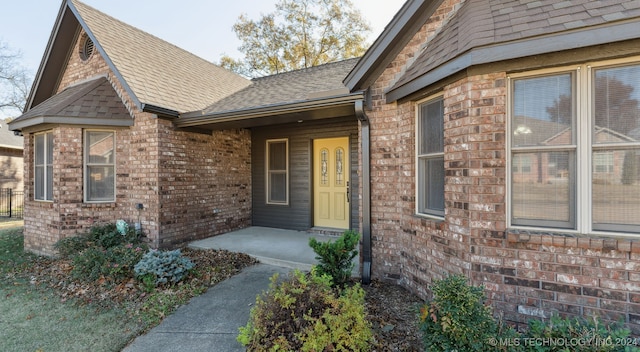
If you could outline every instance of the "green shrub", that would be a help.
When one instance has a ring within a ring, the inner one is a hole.
[[[144,282],[149,281],[149,277],[152,277],[156,286],[172,283],[176,283],[183,279],[194,266],[193,262],[182,255],[179,249],[171,251],[165,251],[151,250],[144,254],[141,260],[135,265],[134,270],[137,277]]]
[[[96,245],[105,249],[128,243],[136,244],[140,242],[140,235],[134,228],[127,228],[125,233],[121,234],[118,230],[115,223],[94,225],[90,230],[87,238]]]
[[[54,246],[58,253],[62,258],[70,258],[84,250],[89,247],[91,243],[87,236],[83,235],[79,235],[65,238],[57,242]]]
[[[80,280],[87,280],[91,281],[99,279],[105,273],[107,266],[107,257],[106,250],[93,246],[92,246],[72,257],[72,264],[73,268],[71,272],[73,278]]]
[[[320,263],[316,266],[319,275],[328,274],[332,279],[333,285],[342,287],[349,280],[354,265],[352,261],[357,254],[356,246],[358,245],[360,235],[352,230],[348,230],[343,233],[344,234],[334,241],[324,242],[319,242],[314,238],[310,238],[309,245],[317,255],[316,258]]]
[[[83,251],[73,256],[72,261],[73,268],[71,273],[74,278],[81,280],[95,280],[101,277],[105,277],[111,281],[119,282],[134,277],[134,267],[142,258],[147,248],[145,245],[124,244],[106,249],[94,246],[89,247]]]
[[[490,340],[515,336],[515,332],[511,328],[502,332],[502,327],[493,319],[490,308],[484,304],[485,297],[483,287],[472,286],[467,284],[467,279],[461,275],[453,275],[441,280],[435,280],[432,288],[433,300],[427,303],[421,308],[420,323],[420,328],[423,333],[423,340],[427,351],[451,351],[456,350],[460,352],[473,351],[495,351],[496,347],[488,343]]]
[[[557,315],[553,315],[549,320],[530,320],[528,326],[528,330],[524,336],[531,339],[540,339],[543,341],[559,341],[562,343],[554,344],[541,344],[533,346],[535,351],[566,351],[570,350],[591,351],[640,351],[635,345],[637,340],[629,337],[630,330],[623,328],[622,324],[604,324],[597,317],[583,318],[579,317],[569,318],[562,318]]]
[[[370,349],[369,345],[372,335],[370,324],[366,320],[364,305],[364,290],[358,285],[347,288],[340,294],[331,287],[331,278],[326,275],[319,276],[315,271],[307,275],[295,270],[290,274],[289,278],[279,283],[277,274],[271,278],[270,290],[257,297],[256,304],[251,311],[251,318],[245,327],[241,327],[238,339],[249,351],[366,351]]]

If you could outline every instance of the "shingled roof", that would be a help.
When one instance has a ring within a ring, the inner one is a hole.
[[[71,86],[48,99],[11,122],[12,129],[19,129],[43,123],[60,123],[90,125],[133,126],[133,120],[111,84],[106,77],[97,77],[97,78]]]
[[[69,5],[77,11],[84,29],[95,37],[95,42],[103,51],[141,103],[152,105],[180,112],[199,110],[249,85],[250,81],[163,40],[105,14],[77,0],[70,0]]]
[[[251,85],[236,93],[204,109],[203,114],[209,114],[234,110],[252,109],[267,106],[298,102],[325,95],[332,94],[336,95],[348,93],[342,81],[359,59],[355,58],[298,70],[253,79]]]
[[[359,58],[354,58],[274,75],[253,79],[251,85],[232,95],[215,103],[203,110],[181,115],[174,123],[179,127],[196,127],[213,129],[218,128],[233,128],[259,126],[277,123],[297,122],[308,119],[320,119],[347,116],[354,116],[354,102],[363,98],[360,93],[351,94],[341,81],[357,62]]]
[[[8,126],[4,119],[0,119],[0,148],[19,149],[23,149],[23,137],[15,135],[13,131],[9,130]]]
[[[640,3],[636,0],[607,1],[573,0],[560,1],[550,0],[530,1],[526,0],[466,0],[461,2],[456,13],[446,21],[440,31],[426,43],[413,63],[387,92],[387,101],[393,101],[408,95],[471,66],[523,57],[640,38],[640,33],[637,29],[640,21]],[[415,7],[422,3],[438,3],[438,1],[420,0],[409,0],[403,8]],[[393,28],[386,28],[387,33]]]

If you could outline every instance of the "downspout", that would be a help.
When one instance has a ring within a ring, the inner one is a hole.
[[[370,126],[369,119],[364,110],[364,103],[362,99],[355,102],[355,113],[357,118],[361,124],[361,138],[362,160],[362,178],[363,182],[362,189],[362,234],[363,238],[362,249],[362,256],[363,260],[362,267],[362,280],[363,284],[369,284],[371,280],[372,248],[371,239],[371,199],[370,194],[371,190],[370,173]]]

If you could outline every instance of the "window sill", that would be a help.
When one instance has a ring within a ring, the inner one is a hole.
[[[575,248],[607,251],[614,250],[626,252],[640,253],[640,236],[622,236],[618,234],[589,234],[573,233],[558,231],[550,231],[515,229],[507,229],[507,243],[538,246],[545,246]]]

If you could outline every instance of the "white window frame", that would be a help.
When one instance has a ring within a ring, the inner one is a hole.
[[[49,192],[47,178],[53,178],[53,160],[48,160],[49,148],[49,140],[54,138],[53,131],[47,131],[34,134],[34,150],[33,154],[34,158],[33,176],[34,194],[34,201],[53,202],[53,193],[51,189],[51,198],[48,197]],[[37,170],[39,166],[43,169],[43,177],[42,181],[43,197],[41,198],[37,198],[36,190],[37,188]],[[37,137],[41,135],[44,136],[43,155],[43,164],[38,164],[36,155],[38,150],[37,141]],[[51,172],[47,172],[48,166],[51,166]]]
[[[420,112],[423,105],[432,103],[439,100],[444,100],[444,93],[441,92],[415,102],[415,108],[415,177],[414,181],[415,185],[415,211],[416,215],[439,220],[444,219],[446,204],[443,211],[433,210],[428,209],[425,211],[421,209],[422,199],[422,181],[425,176],[421,175],[420,170],[421,169],[420,162],[421,159],[442,158],[444,159],[444,140],[443,143],[443,148],[442,152],[423,154],[422,155],[420,150],[421,130],[421,114]],[[444,132],[444,101],[443,103],[443,134]],[[442,183],[446,183],[444,179]]]
[[[290,198],[289,183],[290,180],[289,175],[289,157],[288,138],[281,138],[279,139],[270,139],[266,140],[265,146],[265,196],[266,204],[273,205],[289,205],[289,196]],[[271,144],[275,144],[278,143],[285,143],[285,170],[270,170],[270,162],[269,158],[270,152],[270,148]],[[272,173],[285,175],[285,201],[275,201],[271,200],[271,193],[270,176]]]
[[[85,129],[83,132],[83,187],[84,188],[83,197],[85,203],[114,203],[116,200],[116,184],[117,180],[116,173],[116,130],[94,129]],[[89,199],[89,166],[109,166],[113,167],[113,195],[112,199],[106,200],[93,200]],[[89,155],[88,134],[92,132],[111,133],[111,137],[113,140],[113,163],[89,163]]]
[[[629,66],[640,65],[640,57],[628,58],[585,63],[577,66],[570,66],[532,71],[508,75],[506,132],[506,162],[507,204],[506,208],[508,228],[548,232],[555,229],[559,232],[601,236],[638,237],[640,232],[623,232],[615,229],[615,225],[611,230],[595,230],[593,224],[593,199],[592,188],[594,171],[593,166],[593,154],[594,150],[608,147],[604,145],[598,145],[595,149],[592,143],[592,112],[594,81],[593,69],[605,69],[611,67]],[[511,207],[512,191],[512,146],[511,126],[513,117],[513,80],[521,78],[533,78],[548,75],[560,74],[570,72],[575,73],[574,90],[576,97],[576,172],[575,181],[576,192],[574,200],[575,204],[575,228],[571,229],[539,226],[512,225],[512,211]],[[640,146],[640,143],[616,144],[616,147]]]

